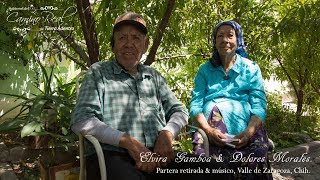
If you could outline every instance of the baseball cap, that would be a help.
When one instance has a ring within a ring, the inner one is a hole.
[[[116,17],[115,23],[113,29],[113,33],[120,27],[123,25],[134,25],[137,29],[141,31],[142,33],[147,34],[146,22],[142,17],[142,16],[136,13],[132,12],[127,12],[121,15],[117,18]]]

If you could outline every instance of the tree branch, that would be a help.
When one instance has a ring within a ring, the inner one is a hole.
[[[75,41],[72,37],[67,35],[62,31],[58,30],[57,32],[64,38],[75,51],[78,55],[79,53],[80,58],[81,58],[88,64],[90,64],[90,60],[88,56],[85,52]]]
[[[281,61],[277,55],[276,58],[276,59],[279,63],[284,72],[288,78],[293,87],[294,90],[297,97],[298,99],[298,94],[299,94],[295,84],[294,83],[293,79],[291,77],[283,65]]]
[[[68,53],[62,49],[56,44],[52,45],[61,52],[67,57],[73,61],[80,66],[81,66],[82,69],[87,69],[87,67],[82,63],[75,58],[73,57]]]
[[[189,55],[185,54],[187,55],[180,55],[170,56],[159,58],[158,57],[157,61],[166,60],[178,58],[180,58],[194,56],[201,56],[203,59],[208,58],[212,55],[210,54],[187,54]]]
[[[317,94],[320,95],[320,88],[318,88],[315,86],[316,85],[310,82],[311,87],[312,87]]]
[[[94,63],[99,61],[99,46],[98,44],[97,37],[95,29],[95,21],[93,15],[92,17],[92,13],[90,5],[89,0],[76,0],[77,7],[80,19],[82,29],[83,33],[86,43],[88,51],[90,61],[86,63],[89,66]]]
[[[168,0],[168,3],[167,8],[161,21],[159,26],[157,30],[157,34],[156,34],[154,42],[151,48],[146,60],[144,64],[147,65],[151,65],[155,60],[156,53],[158,48],[160,44],[166,27],[167,27],[170,17],[172,13],[173,7],[174,9],[175,0]]]

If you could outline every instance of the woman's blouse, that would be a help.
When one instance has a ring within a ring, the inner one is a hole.
[[[235,135],[245,130],[252,115],[257,115],[263,122],[266,116],[266,98],[263,81],[260,69],[258,65],[252,61],[237,54],[236,60],[233,66],[226,75],[222,66],[214,67],[209,61],[202,65],[200,67],[194,79],[194,88],[192,92],[192,97],[190,107],[190,115],[192,119],[198,114],[203,113],[208,120],[208,118],[213,107],[217,106],[221,113],[225,124],[229,133]],[[223,78],[227,75],[228,79]]]

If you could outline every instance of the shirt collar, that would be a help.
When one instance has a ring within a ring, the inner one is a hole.
[[[241,70],[241,65],[243,60],[241,56],[238,54],[236,54],[237,58],[236,56],[236,60],[234,64],[230,70],[232,70],[239,74]],[[211,71],[214,71],[219,70],[224,71],[222,65],[221,65],[217,67],[216,68],[211,65],[210,68]]]
[[[241,69],[241,65],[242,61],[243,61],[241,56],[238,54],[236,54],[237,58],[236,56],[236,60],[232,68],[231,69],[237,73],[240,73]]]
[[[150,73],[147,68],[143,65],[142,64],[138,64],[138,77],[141,76],[139,77],[145,78],[152,77],[151,71]],[[126,72],[120,64],[115,60],[113,60],[113,70],[114,74],[119,74],[123,71],[124,72]]]
[[[152,74],[145,65],[139,64],[138,69],[139,67],[139,74],[141,74],[141,78],[144,79],[146,78],[149,79],[154,76]]]
[[[114,59],[113,62],[113,68],[114,74],[120,74],[123,70],[123,72],[127,73],[127,72],[123,66],[119,63],[118,63],[116,59]],[[141,64],[138,64],[138,71],[139,69],[138,73],[139,73]]]
[[[113,70],[114,74],[120,74],[123,70],[124,72],[124,70],[118,62],[114,59],[113,62]]]

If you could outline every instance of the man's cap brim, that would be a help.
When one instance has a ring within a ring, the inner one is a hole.
[[[134,20],[123,20],[119,22],[114,25],[113,32],[114,32],[122,26],[125,25],[131,25],[135,26],[138,30],[145,34],[147,34],[147,32],[148,32],[146,27],[142,24],[141,23]]]

